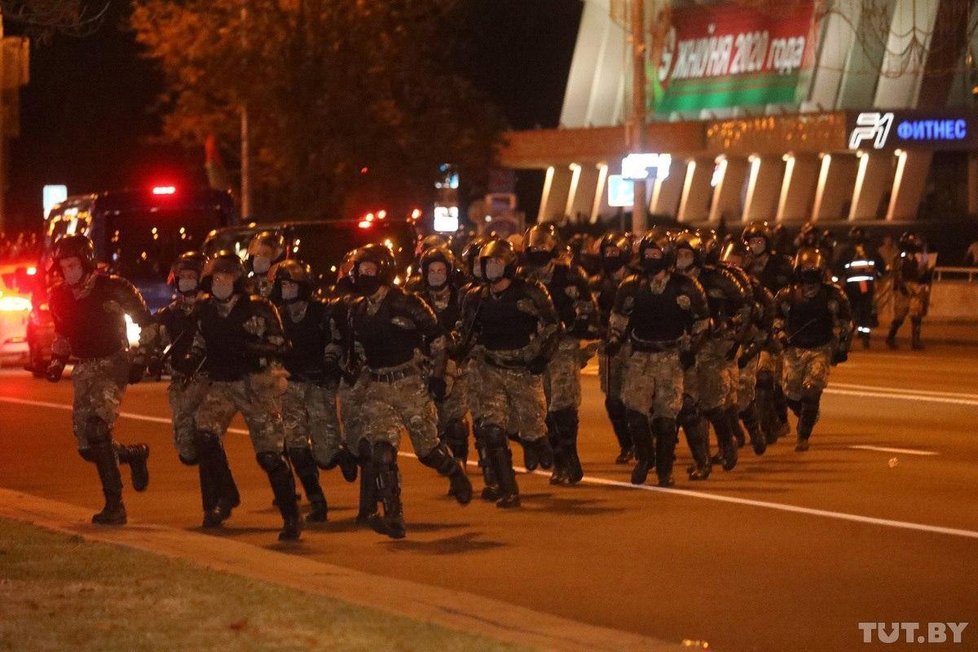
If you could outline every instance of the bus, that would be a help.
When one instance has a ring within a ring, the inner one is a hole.
[[[166,282],[171,264],[182,252],[198,248],[211,230],[238,224],[238,219],[231,193],[204,188],[158,185],[150,187],[72,196],[55,206],[44,220],[43,251],[37,268],[46,272],[35,288],[27,332],[30,355],[28,366],[36,375],[42,373],[50,358],[50,346],[53,339],[53,325],[47,304],[47,285],[55,280],[50,257],[54,245],[61,237],[76,234],[86,235],[93,240],[99,267],[128,279],[140,290],[151,310],[157,310],[171,301],[172,293]]]

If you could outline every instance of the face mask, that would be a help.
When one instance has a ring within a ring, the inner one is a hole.
[[[493,282],[502,279],[505,273],[506,264],[505,263],[493,261],[486,261],[484,265],[485,269],[484,271],[486,279]]]
[[[447,282],[447,274],[438,272],[429,272],[427,277],[428,285],[433,288],[438,289],[444,286]]]
[[[284,302],[292,302],[298,299],[298,286],[285,286],[283,285],[281,289],[281,296]]]
[[[677,256],[676,266],[677,270],[681,271],[685,271],[692,267],[693,262],[692,258],[688,259],[682,256]]]
[[[552,258],[552,252],[546,251],[528,251],[525,255],[526,262],[532,266],[541,267],[549,263]]]
[[[381,285],[379,278],[375,276],[370,276],[358,275],[355,282],[358,292],[365,296],[370,296],[376,293],[379,289]]]
[[[233,293],[234,288],[234,284],[215,280],[212,283],[212,293],[218,300],[225,301],[229,299]]]
[[[624,262],[621,256],[605,257],[602,262],[603,269],[607,272],[612,273],[617,271],[624,266]]]
[[[253,271],[257,274],[266,274],[271,266],[271,259],[265,256],[258,255],[253,258],[252,265]]]
[[[72,268],[72,270],[64,274],[65,281],[72,286],[79,284],[83,277],[84,273],[81,267],[75,267],[77,268]]]
[[[197,281],[194,279],[184,279],[178,279],[178,291],[182,294],[191,294],[197,291],[198,285]]]
[[[754,243],[749,246],[754,255],[762,255],[765,251],[765,243]]]

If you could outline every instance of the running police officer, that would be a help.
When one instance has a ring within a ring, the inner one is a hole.
[[[914,232],[905,232],[898,241],[900,253],[894,264],[892,285],[894,301],[894,315],[886,341],[889,348],[896,349],[896,334],[909,314],[911,324],[911,347],[915,350],[923,349],[921,334],[922,319],[926,315],[929,300],[931,273],[924,259],[924,243]]]
[[[776,297],[776,316],[774,324],[774,335],[784,347],[784,384],[789,406],[798,418],[796,451],[807,451],[812,430],[818,418],[821,394],[827,385],[830,367],[847,360],[852,328],[849,304],[845,294],[837,285],[826,281],[827,262],[820,249],[802,248],[796,255],[794,263],[794,282],[780,291]]]
[[[141,295],[129,282],[115,275],[101,273],[96,270],[95,251],[91,240],[81,234],[62,237],[55,245],[52,258],[64,279],[50,290],[49,303],[55,330],[55,340],[52,346],[53,358],[45,374],[52,383],[60,380],[69,357],[78,358],[71,375],[74,393],[73,406],[73,431],[81,457],[96,466],[105,500],[105,507],[91,518],[93,523],[103,525],[121,525],[127,523],[127,514],[122,499],[122,481],[118,466],[120,462],[130,465],[133,489],[144,492],[149,480],[147,461],[150,450],[146,444],[123,445],[113,441],[112,431],[127,384],[140,381],[146,370],[146,353],[156,336],[157,329]],[[139,347],[134,351],[127,351],[126,315],[141,327]]]
[[[548,410],[547,418],[548,432],[554,456],[554,468],[550,484],[575,484],[584,477],[577,449],[581,395],[581,339],[594,339],[597,335],[597,310],[584,271],[577,265],[570,265],[556,261],[560,244],[553,224],[540,224],[529,228],[525,235],[524,272],[527,279],[540,282],[547,290],[563,326],[557,349],[547,365],[543,378]]]
[[[251,239],[248,247],[246,260],[248,289],[250,293],[259,295],[265,298],[269,297],[272,289],[273,281],[270,275],[270,271],[273,266],[285,258],[285,240],[283,236],[272,231],[265,230],[258,233]]]
[[[168,283],[176,293],[175,300],[157,312],[155,317],[160,333],[160,345],[164,352],[151,363],[151,375],[159,376],[164,366],[168,367],[171,377],[168,392],[174,435],[174,444],[180,461],[184,464],[198,466],[203,513],[203,528],[217,527],[229,517],[232,509],[240,504],[240,497],[223,446],[219,443],[206,453],[213,456],[211,463],[200,464],[196,442],[197,434],[195,416],[206,393],[208,385],[203,374],[196,373],[196,369],[187,366],[190,351],[196,332],[196,318],[194,310],[197,303],[206,257],[200,252],[185,252],[171,266]]]
[[[596,302],[600,319],[600,331],[603,341],[607,341],[609,321],[618,288],[629,272],[627,266],[631,258],[631,244],[627,237],[619,233],[612,232],[604,235],[599,242],[598,249],[600,272],[590,279],[590,288]],[[625,406],[622,400],[622,382],[628,354],[628,346],[623,346],[615,356],[609,356],[603,345],[598,357],[601,390],[605,393],[605,407],[620,449],[615,464],[626,464],[634,458],[632,442],[628,429]]]
[[[632,350],[627,362],[622,393],[637,461],[631,477],[632,484],[644,484],[653,464],[661,487],[673,486],[672,472],[677,432],[676,418],[682,406],[683,394],[683,369],[692,366],[699,343],[709,327],[709,310],[705,293],[697,280],[674,273],[675,249],[672,239],[664,229],[655,226],[640,241],[637,254],[643,273],[629,276],[619,288],[609,322],[608,354],[614,356],[627,340]],[[647,420],[650,412],[652,417],[650,434]]]
[[[258,462],[267,475],[279,510],[283,519],[283,527],[278,536],[280,540],[296,540],[301,536],[302,523],[291,469],[286,455],[280,399],[286,387],[285,375],[279,364],[287,346],[278,312],[267,299],[247,292],[244,265],[233,251],[220,251],[207,263],[204,273],[205,284],[209,284],[211,294],[201,299],[197,308],[197,332],[190,354],[193,365],[206,372],[209,383],[205,397],[196,415],[197,435],[196,445],[201,465],[216,465],[220,444],[234,415],[239,411],[245,420]]]
[[[849,231],[849,242],[839,261],[840,268],[838,274],[850,303],[854,322],[864,349],[869,349],[871,332],[878,324],[875,296],[875,281],[882,277],[885,265],[879,255],[871,250],[863,228],[856,226]]]
[[[359,249],[353,268],[354,284],[360,296],[350,308],[350,336],[362,345],[369,380],[364,391],[363,419],[360,449],[366,454],[364,443],[369,443],[377,497],[383,504],[384,516],[371,516],[370,525],[379,533],[402,539],[405,535],[397,454],[402,429],[406,428],[419,461],[449,478],[452,494],[461,505],[471,501],[472,488],[464,470],[444,443],[438,440],[437,412],[431,396],[443,401],[446,390],[444,375],[447,346],[446,337],[431,309],[418,297],[395,286],[396,263],[387,246],[372,244]],[[429,349],[432,367],[427,384],[422,379],[417,353],[424,346]]]
[[[553,453],[547,438],[546,420],[547,406],[541,377],[558,344],[560,322],[546,289],[538,283],[516,276],[517,256],[510,243],[502,240],[493,240],[483,246],[479,258],[484,285],[474,287],[464,296],[459,347],[463,355],[471,351],[472,363],[469,369],[471,385],[479,388],[479,399],[471,405],[474,419],[476,444],[486,485],[482,493],[483,500],[494,500],[499,508],[519,507],[520,499],[506,433],[515,433],[523,443],[529,472],[540,466],[546,470],[553,465]]]

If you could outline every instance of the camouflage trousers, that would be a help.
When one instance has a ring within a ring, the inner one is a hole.
[[[799,400],[805,390],[810,389],[821,391],[827,386],[830,369],[830,362],[833,348],[829,345],[813,349],[806,349],[794,347],[786,348],[784,354],[784,370],[782,380],[786,397],[792,400]]]
[[[737,398],[737,404],[738,412],[743,412],[755,400],[758,362],[757,356],[750,360],[744,368],[737,368],[738,375]]]
[[[688,395],[704,410],[712,410],[730,404],[736,395],[737,381],[734,371],[738,370],[735,363],[731,364],[726,358],[731,345],[728,340],[709,338],[703,344],[697,353],[694,366],[684,371],[683,392]]]
[[[391,382],[370,379],[363,390],[362,425],[360,436],[373,444],[388,442],[395,448],[399,447],[402,431],[406,429],[417,457],[424,457],[438,445],[437,411],[419,372]]]
[[[437,422],[439,433],[451,422],[464,420],[465,416],[469,409],[468,404],[468,383],[467,372],[450,360],[446,374],[446,379],[448,387],[448,394],[445,399],[436,403],[438,417]]]
[[[282,415],[285,443],[288,449],[311,447],[315,459],[318,465],[325,466],[331,463],[340,450],[341,440],[340,424],[337,409],[337,388],[333,386],[323,386],[316,383],[290,380],[287,388],[282,397]]]
[[[256,454],[265,452],[284,453],[284,432],[281,409],[281,396],[274,377],[270,372],[252,373],[239,381],[211,381],[206,390],[206,394],[196,414],[197,429],[223,437],[235,414],[240,412],[244,419]]]
[[[523,441],[537,441],[547,435],[546,421],[547,405],[541,376],[532,374],[524,368],[504,368],[492,365],[482,359],[477,359],[470,367],[470,385],[479,395],[478,401],[472,405],[472,414],[476,423],[502,427],[506,433],[518,433]]]
[[[356,453],[363,428],[363,412],[364,398],[367,381],[365,370],[351,387],[346,381],[341,381],[337,391],[337,398],[343,440],[350,451]]]
[[[680,364],[678,351],[668,351],[654,352],[634,351],[628,358],[623,384],[622,399],[628,409],[659,418],[675,418],[681,409],[684,386],[684,375]]]
[[[607,399],[616,400],[621,399],[627,361],[630,355],[630,349],[627,343],[616,355],[610,357],[602,352],[598,356],[600,390],[605,394]]]
[[[88,449],[87,425],[90,419],[97,418],[107,424],[110,432],[119,415],[122,400],[128,382],[129,360],[125,350],[111,356],[81,360],[74,366],[71,377],[74,391],[72,420],[73,430],[79,451]]]
[[[554,355],[548,363],[542,378],[548,412],[554,412],[567,409],[577,409],[581,403],[581,390],[580,345],[576,339],[562,338]]]
[[[183,376],[174,376],[168,388],[168,399],[172,416],[172,423],[175,449],[182,460],[188,461],[197,460],[197,452],[194,437],[197,430],[195,416],[207,392],[208,384],[206,380],[196,378],[188,384],[184,385],[185,380]]]
[[[893,292],[894,301],[893,310],[893,317],[895,321],[901,321],[909,315],[912,319],[921,318],[925,315],[925,311],[928,288],[926,285],[914,282],[905,282],[904,286],[906,294],[895,288]]]

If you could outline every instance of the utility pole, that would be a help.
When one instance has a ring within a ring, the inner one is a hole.
[[[240,125],[241,147],[240,155],[241,161],[241,218],[246,219],[252,217],[251,177],[249,119],[247,100],[242,100],[240,110]],[[242,6],[240,13],[242,28],[242,50],[247,56],[247,6]]]
[[[646,48],[644,30],[644,0],[631,0],[630,25],[630,40],[632,47],[632,107],[630,143],[630,152],[635,153],[645,153],[646,113]],[[647,227],[647,196],[645,179],[634,179],[634,196],[632,216],[632,231],[638,236],[644,235]]]

